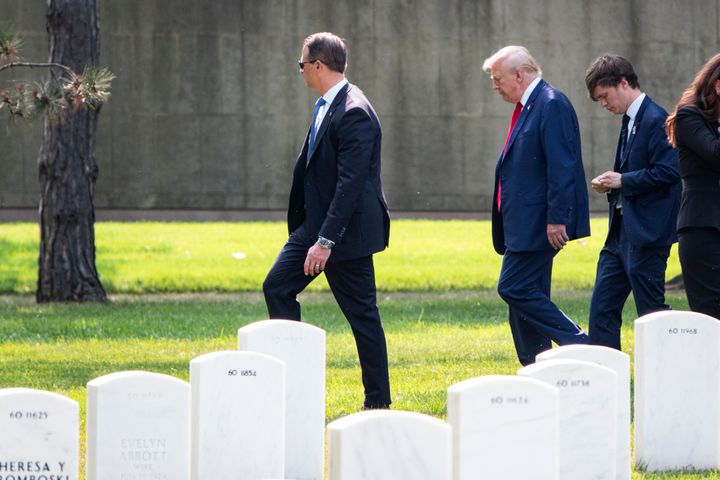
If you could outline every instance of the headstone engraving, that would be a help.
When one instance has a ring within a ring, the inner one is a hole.
[[[223,351],[200,356],[190,361],[191,407],[191,480],[220,479],[271,479],[284,478],[285,380],[285,366],[283,362],[267,355],[253,352]]]
[[[614,480],[616,475],[617,455],[617,374],[609,368],[598,364],[584,361],[559,359],[535,363],[519,370],[517,375],[530,377],[543,381],[559,389],[560,406],[559,412],[560,426],[560,480],[592,479],[597,480]]]
[[[454,480],[464,480],[514,478],[541,480],[557,480],[559,469],[558,459],[559,429],[558,410],[559,404],[557,388],[535,379],[515,376],[494,375],[474,378],[455,384],[448,389],[448,421],[453,429],[453,462]]]
[[[190,388],[188,383],[168,375],[137,371],[127,371],[110,374],[94,379],[87,384],[87,435],[86,462],[87,480],[190,480]]]
[[[298,480],[322,480],[324,472],[325,405],[325,360],[326,356],[325,331],[317,327],[302,322],[283,320],[267,320],[252,323],[238,330],[238,349],[244,351],[252,351],[270,355],[284,362],[286,366],[286,414],[285,477]]]
[[[358,413],[344,417],[328,424],[328,459],[329,480],[451,480],[451,434],[449,425],[433,417],[413,412],[382,410],[372,410]]]
[[[720,365],[720,321],[698,312],[665,311],[645,315],[635,321],[635,436],[635,463],[649,471],[695,468],[699,470],[720,468],[720,380],[718,376]]]
[[[79,433],[79,408],[77,402],[64,396],[50,392],[23,388],[0,389],[0,479],[4,480],[42,478],[57,480],[78,480]]]
[[[618,397],[617,410],[617,457],[616,480],[630,480],[632,468],[631,463],[631,401],[630,378],[630,357],[621,351],[603,346],[589,345],[567,345],[547,350],[537,356],[537,362],[560,359],[569,359],[593,362],[607,367],[616,372]]]

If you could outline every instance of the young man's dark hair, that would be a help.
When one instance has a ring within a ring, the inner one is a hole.
[[[597,86],[615,87],[625,78],[632,89],[639,89],[639,85],[638,78],[631,64],[628,60],[621,56],[613,54],[604,54],[596,59],[588,68],[586,72],[585,83],[591,98],[595,101],[594,92]]]

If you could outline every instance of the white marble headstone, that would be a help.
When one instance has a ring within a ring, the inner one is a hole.
[[[559,450],[558,389],[544,382],[530,378],[514,376],[495,375],[474,378],[455,384],[448,389],[448,420],[453,430],[453,460],[454,480],[508,479],[557,480],[559,471],[558,454]]]
[[[0,389],[0,479],[53,478],[65,480],[78,480],[79,434],[79,407],[76,401],[61,395],[45,391],[21,388]]]
[[[190,480],[190,387],[188,383],[171,376],[155,373],[136,371],[127,371],[110,374],[94,379],[87,384],[87,415],[86,462],[87,480]]]
[[[285,477],[298,480],[322,480],[324,471],[325,403],[325,370],[326,354],[325,331],[317,327],[301,322],[284,320],[264,320],[246,326],[238,330],[238,349],[244,351],[252,351],[270,355],[286,363],[286,432],[285,455]]]
[[[720,323],[717,319],[699,313],[675,311],[664,311],[643,316],[635,321],[635,463],[650,471],[692,468],[702,470],[720,467]]]
[[[191,480],[220,479],[284,479],[285,379],[285,364],[278,359],[256,352],[222,351],[199,356],[190,362],[191,406]]]
[[[609,368],[592,362],[559,359],[535,363],[519,370],[517,375],[531,377],[559,388],[560,402],[559,416],[560,420],[560,480],[592,479],[597,480],[614,480],[616,476],[617,454],[617,374]]]
[[[618,408],[617,415],[617,457],[616,480],[630,480],[631,476],[631,412],[630,367],[630,356],[618,350],[604,346],[588,345],[567,345],[551,349],[541,353],[535,358],[539,362],[560,359],[570,359],[593,362],[610,368],[617,373]]]
[[[451,433],[449,425],[436,418],[413,412],[382,410],[371,410],[347,416],[330,423],[327,427],[328,432],[329,480],[451,480]]]

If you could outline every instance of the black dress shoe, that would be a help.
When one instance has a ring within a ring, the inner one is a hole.
[[[389,409],[390,408],[388,404],[364,404],[361,408],[362,411],[373,410]]]

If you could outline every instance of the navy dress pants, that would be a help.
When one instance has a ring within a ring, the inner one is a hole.
[[[653,312],[671,309],[665,302],[665,274],[670,246],[646,247],[631,245],[627,242],[619,220],[612,227],[598,260],[595,283],[590,306],[589,327],[590,343],[621,350],[622,309],[631,291],[635,300],[637,315],[641,316]]]
[[[521,365],[534,364],[536,355],[552,347],[552,340],[559,345],[574,344],[585,344],[589,341],[586,333],[560,310],[550,299],[552,267],[553,259],[557,251],[550,249],[544,251],[528,252],[516,252],[506,251],[503,257],[502,267],[498,285],[498,293],[509,306],[509,321],[517,354]]]
[[[332,292],[341,310],[349,323],[355,339],[361,368],[365,397],[364,407],[369,408],[383,408],[391,404],[386,341],[377,306],[374,267],[372,255],[346,261],[332,262],[332,254],[324,272]],[[307,236],[302,226],[292,234],[278,256],[263,284],[263,290],[270,318],[274,319],[301,320],[301,308],[296,296],[318,276],[305,276],[303,268],[308,250],[315,242]]]

